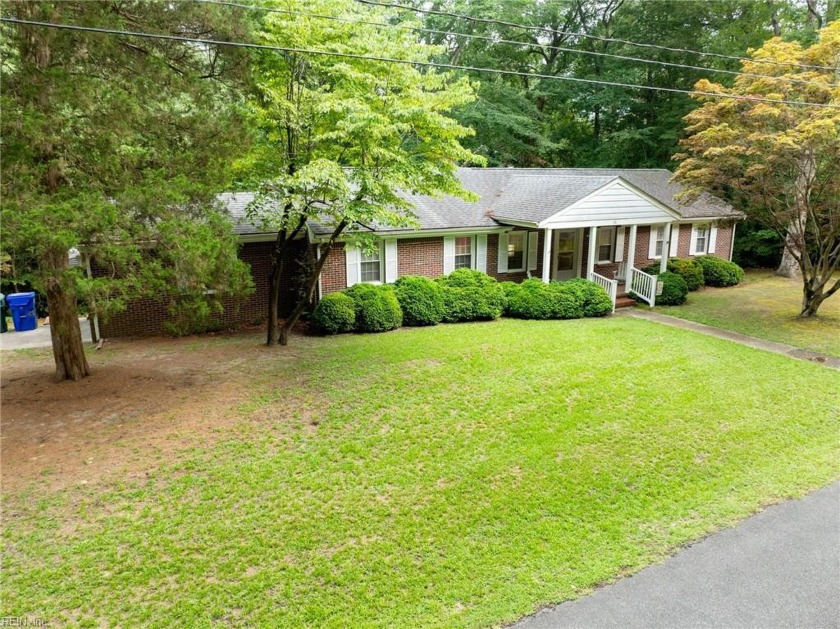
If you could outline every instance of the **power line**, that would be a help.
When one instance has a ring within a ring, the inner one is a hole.
[[[205,4],[220,5],[252,10],[341,22],[341,23],[370,25],[415,32],[423,32],[440,35],[462,37],[475,40],[486,41],[496,44],[510,44],[520,46],[536,47],[564,52],[603,57],[663,66],[697,70],[706,72],[787,81],[787,82],[825,87],[827,84],[804,79],[743,72],[677,63],[595,51],[590,51],[566,47],[504,39],[466,33],[403,25],[315,13],[250,5],[221,0],[193,0]],[[837,86],[832,82],[831,87]]]
[[[803,68],[836,71],[835,67],[781,62],[769,60],[753,59],[731,55],[677,48],[654,44],[637,42],[621,39],[537,26],[527,25],[495,19],[474,17],[469,15],[435,9],[423,9],[400,4],[375,0],[355,0],[356,2],[369,5],[397,9],[425,14],[445,16],[479,23],[494,24],[532,31],[576,37],[581,37],[598,41],[618,43],[645,48],[713,57],[764,64],[776,65],[786,67],[793,65]]]
[[[833,109],[840,109],[840,105],[797,101],[711,92],[660,87],[560,76],[529,73],[509,70],[459,65],[435,62],[355,54],[303,48],[276,46],[243,42],[236,42],[162,34],[53,23],[2,17],[0,22],[23,24],[48,28],[85,32],[202,44],[210,46],[222,46],[341,58],[346,58],[451,70],[457,70],[516,76],[627,88],[669,92],[755,102],[763,102]]]

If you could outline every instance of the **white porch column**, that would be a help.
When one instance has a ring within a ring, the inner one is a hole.
[[[594,267],[596,258],[597,240],[597,227],[591,226],[589,230],[589,241],[587,263],[586,279],[590,279],[594,271]]]
[[[628,254],[626,260],[626,282],[629,282],[630,277],[630,273],[635,264],[635,255],[637,232],[637,224],[631,225],[628,240]]]
[[[660,273],[664,273],[667,269],[668,256],[670,252],[671,238],[672,231],[671,228],[672,226],[670,222],[663,225],[663,235],[662,254],[660,260]]]
[[[545,283],[549,283],[551,276],[551,254],[553,230],[551,229],[544,229],[544,242],[542,268],[542,281]]]

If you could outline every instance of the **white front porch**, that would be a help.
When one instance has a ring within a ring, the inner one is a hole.
[[[610,296],[614,306],[618,297],[624,292],[636,294],[651,306],[655,304],[656,278],[636,267],[638,229],[638,222],[624,225],[598,225],[552,228],[545,228],[541,277],[544,282],[565,280],[581,277],[594,281],[603,287]],[[668,253],[672,251],[673,220],[651,225],[649,239],[658,239],[649,246],[657,251],[661,273],[667,269]]]

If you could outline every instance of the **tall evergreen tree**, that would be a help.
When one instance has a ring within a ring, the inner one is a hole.
[[[27,264],[33,285],[47,296],[57,379],[79,379],[89,374],[77,314],[77,300],[84,297],[102,313],[117,309],[133,296],[174,292],[203,302],[205,295],[239,293],[248,288],[247,268],[237,260],[229,223],[212,206],[213,195],[226,186],[229,164],[242,143],[234,78],[243,73],[242,57],[214,46],[54,29],[36,25],[2,24],[2,196],[3,250]],[[239,40],[248,26],[219,7],[178,2],[162,4],[122,1],[5,2],[2,16],[25,20],[198,37]],[[68,250],[74,246],[95,259],[108,273],[92,282],[68,265]]]

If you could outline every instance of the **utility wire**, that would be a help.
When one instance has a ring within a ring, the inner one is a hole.
[[[575,37],[580,37],[605,42],[619,43],[631,46],[713,57],[764,64],[776,65],[786,67],[797,66],[802,68],[835,71],[839,69],[835,67],[781,62],[771,60],[753,59],[719,53],[707,52],[676,48],[655,44],[636,42],[622,39],[606,37],[583,33],[529,25],[489,18],[481,18],[459,13],[445,11],[437,9],[425,9],[394,3],[375,0],[354,0],[358,3],[426,14],[443,16],[480,23],[494,24],[532,31]]]
[[[468,39],[486,41],[496,44],[507,44],[567,52],[578,54],[604,57],[649,64],[733,75],[787,81],[787,82],[824,87],[828,84],[797,78],[743,72],[683,64],[596,51],[590,51],[546,44],[497,38],[481,35],[388,23],[323,14],[250,5],[222,0],[192,0],[204,4],[229,6],[237,8],[341,22],[351,24],[361,24],[417,32],[422,32],[446,36],[464,37]],[[838,84],[831,83],[829,87],[834,87]]]
[[[763,102],[833,109],[840,109],[840,105],[824,103],[803,102],[693,90],[686,90],[562,76],[538,74],[492,68],[457,65],[453,64],[328,51],[313,49],[227,41],[134,31],[130,31],[19,19],[6,17],[1,17],[0,22],[23,24],[55,29],[123,36],[201,44],[211,46],[222,46],[341,58],[346,58],[451,70],[458,70],[573,82],[580,83],[685,94],[754,102]]]

